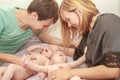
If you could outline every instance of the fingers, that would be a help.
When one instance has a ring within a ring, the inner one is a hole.
[[[53,80],[57,80],[57,71],[55,71],[49,74],[48,75],[48,79]]]
[[[31,46],[27,48],[27,52],[35,52],[37,50],[41,50],[43,48],[39,45],[33,45],[35,46]]]

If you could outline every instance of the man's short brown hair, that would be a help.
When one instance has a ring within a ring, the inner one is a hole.
[[[30,5],[29,4],[27,11],[30,12],[28,13],[37,12],[38,16],[39,16],[38,20],[44,20],[49,19],[53,17],[54,19],[54,23],[57,21],[58,17],[58,11],[59,7],[56,1],[54,0],[33,0]]]

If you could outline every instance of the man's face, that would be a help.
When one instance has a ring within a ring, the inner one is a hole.
[[[41,30],[47,30],[50,25],[53,24],[53,19],[55,18],[51,18],[44,20],[38,20],[38,16],[36,12],[35,14],[34,12],[30,14],[30,24],[29,24],[34,33],[37,33]]]
[[[32,30],[36,33],[37,33],[41,30],[47,30],[50,25],[53,24],[53,18],[45,20],[38,21],[38,20],[34,22],[33,26],[31,26]]]

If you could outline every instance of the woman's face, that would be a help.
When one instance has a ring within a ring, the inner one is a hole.
[[[61,12],[61,16],[63,20],[67,23],[68,27],[72,27],[77,28],[79,26],[80,22],[79,16],[78,15],[75,11],[71,12],[69,12],[62,10]]]

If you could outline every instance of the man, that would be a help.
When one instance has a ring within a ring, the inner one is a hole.
[[[58,45],[63,43],[62,42],[58,40],[53,38],[46,33],[45,34],[44,29],[48,28],[49,26],[57,21],[58,17],[58,5],[56,1],[54,0],[33,0],[30,5],[29,5],[27,9],[23,9],[15,8],[10,6],[6,6],[0,7],[0,62],[8,62],[20,65],[22,65],[22,62],[20,57],[13,55],[10,54],[15,54],[18,49],[23,46],[32,34],[36,34],[39,38],[41,41],[49,43],[58,44]]]

